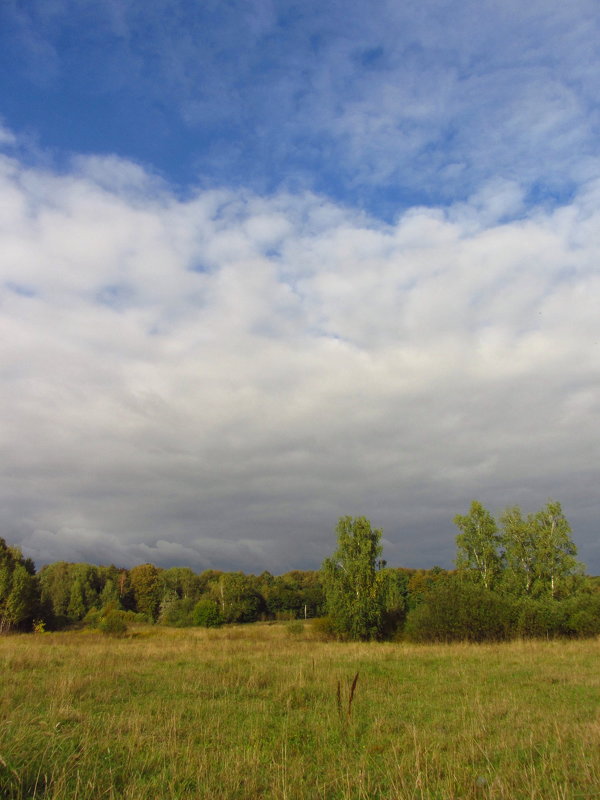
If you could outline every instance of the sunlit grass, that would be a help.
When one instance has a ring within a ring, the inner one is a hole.
[[[118,798],[438,798],[444,800],[471,798],[600,798],[600,644],[596,642],[520,642],[501,645],[416,646],[404,644],[351,644],[320,642],[306,633],[291,632],[284,624],[227,628],[215,631],[147,628],[121,640],[83,632],[0,637],[0,797],[5,798],[51,798],[55,800]],[[358,679],[350,713],[337,700],[338,681],[344,698],[357,671]]]

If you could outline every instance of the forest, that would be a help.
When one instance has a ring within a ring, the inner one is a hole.
[[[318,571],[291,571],[277,577],[266,571],[258,575],[212,570],[196,573],[188,567],[161,568],[148,563],[130,569],[60,561],[35,569],[34,563],[0,538],[0,632],[39,632],[86,626],[114,634],[124,633],[130,624],[141,623],[181,627],[218,627],[225,624],[275,620],[315,619],[316,629],[325,637],[350,640],[406,639],[413,641],[497,641],[519,637],[585,637],[600,634],[600,580],[586,575],[583,565],[578,562],[569,524],[558,501],[550,501],[541,511],[525,516],[518,507],[508,508],[496,521],[480,502],[474,500],[467,514],[455,516],[457,550],[454,570],[389,567],[382,557],[381,532],[363,517],[342,517],[336,526],[337,548]]]

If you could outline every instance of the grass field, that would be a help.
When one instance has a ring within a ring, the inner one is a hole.
[[[0,797],[62,800],[202,798],[435,798],[511,798],[600,798],[600,642],[522,642],[492,646],[325,643],[315,639],[308,624],[300,634],[284,624],[262,624],[217,630],[140,628],[131,637],[119,639],[83,632],[0,637]],[[349,714],[350,683],[359,674]]]

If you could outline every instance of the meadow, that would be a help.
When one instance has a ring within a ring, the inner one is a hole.
[[[455,800],[470,798],[537,798],[544,800],[600,797],[600,641],[521,641],[495,645],[414,645],[402,643],[345,643],[321,641],[308,623],[232,626],[216,630],[140,627],[121,639],[86,631],[0,636],[0,796],[5,800],[40,798],[55,800],[221,798],[335,799],[412,798]]]

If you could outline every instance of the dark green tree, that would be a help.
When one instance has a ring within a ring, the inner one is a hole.
[[[66,622],[71,590],[70,569],[71,565],[63,560],[42,567],[38,574],[41,591],[41,599],[47,621],[53,626],[59,626]]]
[[[201,594],[201,582],[199,577],[189,567],[172,567],[161,572],[160,578],[164,588],[164,595],[174,591],[179,599],[191,598],[197,600]]]
[[[382,560],[381,530],[372,528],[370,522],[364,517],[353,518],[347,515],[338,521],[336,529],[338,545],[331,557],[326,559],[322,566],[322,577],[326,600],[326,608],[334,629],[342,636],[355,640],[367,640],[381,637],[385,607],[385,564]]]
[[[160,570],[154,565],[148,563],[133,567],[129,572],[129,578],[134,598],[136,611],[146,615],[152,622],[157,620],[162,593],[162,587],[160,579]]]
[[[253,576],[244,574],[240,572],[221,573],[216,582],[211,585],[211,593],[218,605],[222,620],[228,623],[238,623],[253,622],[259,619],[261,615],[267,611],[264,599],[257,589],[257,579]]]

